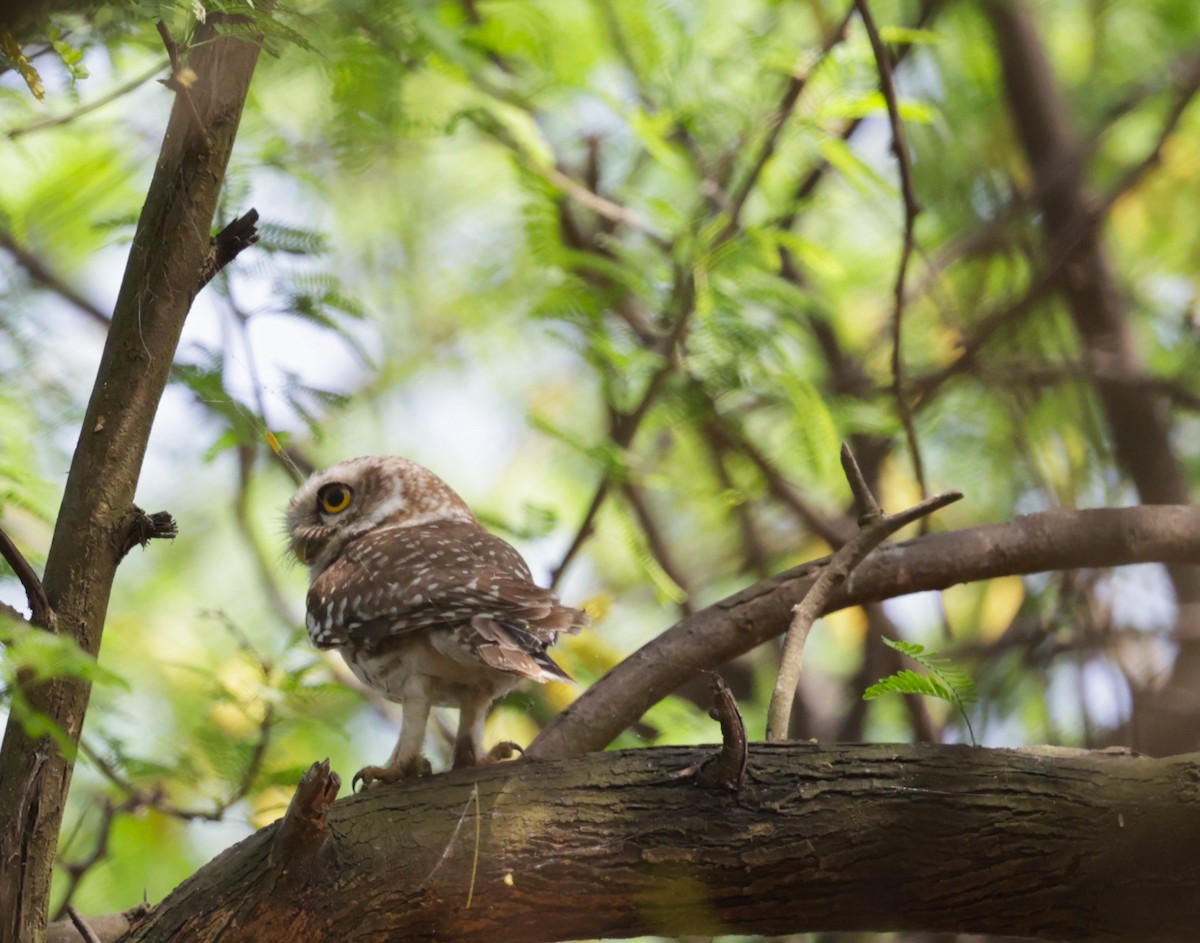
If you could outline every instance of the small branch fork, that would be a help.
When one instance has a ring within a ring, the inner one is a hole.
[[[825,608],[833,595],[871,551],[896,531],[962,498],[962,492],[952,491],[932,496],[897,514],[885,514],[870,490],[849,447],[843,444],[841,456],[843,466],[859,509],[859,532],[833,555],[804,597],[793,609],[793,619],[786,634],[780,668],[769,706],[766,736],[768,742],[785,742],[788,738],[792,706],[802,670],[803,649],[812,624]]]

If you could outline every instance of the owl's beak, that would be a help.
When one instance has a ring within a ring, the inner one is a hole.
[[[303,565],[307,565],[310,558],[310,549],[308,543],[302,540],[295,540],[292,544],[292,551],[297,560]]]

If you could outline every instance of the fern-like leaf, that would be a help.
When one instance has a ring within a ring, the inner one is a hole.
[[[869,700],[888,694],[913,694],[934,697],[952,704],[963,718],[972,742],[976,742],[971,724],[965,706],[975,702],[977,695],[973,679],[959,666],[944,656],[919,644],[882,638],[884,644],[920,664],[930,674],[923,674],[907,669],[903,669],[878,681],[865,690],[862,698]]]

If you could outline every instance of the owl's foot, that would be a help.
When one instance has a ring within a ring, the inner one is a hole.
[[[392,766],[367,766],[358,771],[352,779],[352,791],[357,792],[360,781],[364,791],[376,783],[389,783],[416,776],[428,776],[432,774],[432,769],[428,760],[424,756],[419,756],[407,763],[398,763]]]
[[[493,764],[505,760],[510,759],[517,754],[523,754],[523,750],[517,743],[510,741],[499,741],[486,754],[478,755],[471,744],[456,744],[452,765],[453,770]]]
[[[513,741],[499,741],[479,760],[479,765],[487,765],[510,759],[519,754],[523,755],[523,748]]]

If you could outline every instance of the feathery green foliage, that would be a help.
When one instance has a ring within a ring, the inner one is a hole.
[[[948,658],[919,644],[880,637],[884,644],[921,665],[930,674],[921,674],[908,669],[902,669],[878,681],[867,688],[862,695],[864,700],[870,700],[889,694],[913,694],[932,697],[948,702],[955,707],[963,719],[972,742],[975,743],[974,732],[966,710],[967,705],[975,703],[977,696],[975,682],[963,669]]]

